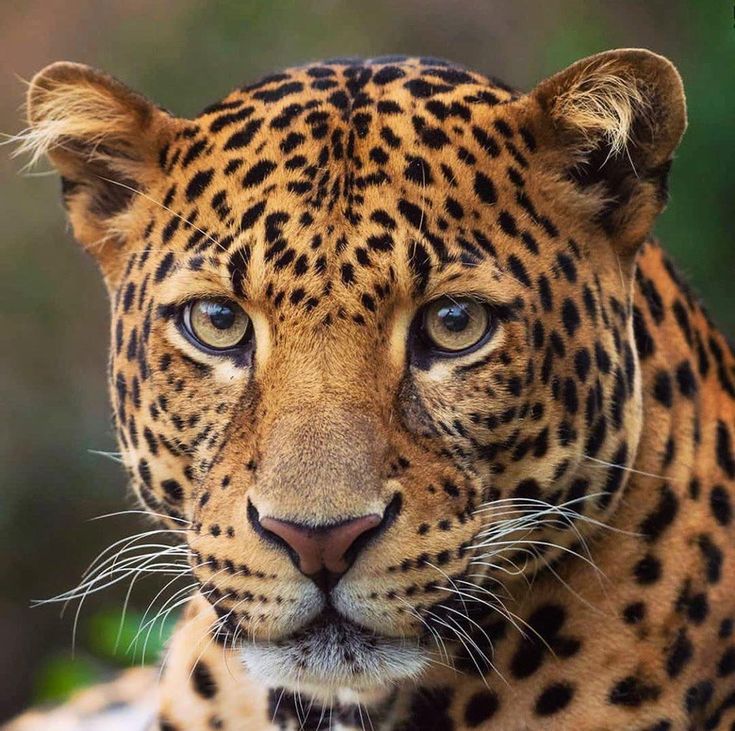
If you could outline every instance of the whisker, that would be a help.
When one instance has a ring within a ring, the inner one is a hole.
[[[672,482],[681,482],[684,480],[670,476],[658,474],[640,470],[624,465],[613,463],[588,455],[583,455],[583,458],[605,467],[617,469],[642,476],[654,478]]]

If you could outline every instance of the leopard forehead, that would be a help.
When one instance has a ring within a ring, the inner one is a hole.
[[[327,64],[291,70],[239,90],[207,109],[159,151],[166,186],[149,192],[172,213],[157,210],[144,232],[144,240],[163,254],[153,280],[158,284],[178,269],[225,274],[225,286],[237,297],[269,301],[275,310],[285,301],[309,313],[327,298],[340,305],[318,309],[321,322],[347,318],[361,323],[396,286],[401,295],[422,295],[428,289],[432,271],[445,270],[442,285],[496,253],[488,232],[489,212],[496,213],[499,190],[509,185],[508,202],[521,195],[521,170],[527,163],[524,155],[535,143],[529,130],[516,131],[494,110],[513,97],[510,91],[480,76],[439,62],[415,59],[381,63]],[[514,227],[513,214],[500,210],[495,226]],[[492,181],[489,167],[497,158],[504,180]]]

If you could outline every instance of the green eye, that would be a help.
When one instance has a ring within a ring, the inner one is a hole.
[[[250,319],[241,307],[233,302],[221,299],[198,299],[187,304],[183,314],[183,325],[187,332],[195,342],[206,349],[222,351],[234,348],[242,344],[249,336],[252,329]]]
[[[434,349],[448,353],[455,353],[466,350],[480,343],[491,328],[492,322],[487,306],[477,300],[467,297],[443,297],[425,306],[422,325],[425,339]]]

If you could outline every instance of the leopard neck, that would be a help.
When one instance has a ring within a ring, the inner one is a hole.
[[[634,469],[647,475],[659,475],[670,480],[672,489],[697,500],[703,484],[721,481],[735,481],[735,457],[732,434],[735,423],[735,355],[722,334],[717,330],[696,298],[658,245],[649,242],[640,253],[636,272],[633,311],[633,325],[642,378],[643,427]]]

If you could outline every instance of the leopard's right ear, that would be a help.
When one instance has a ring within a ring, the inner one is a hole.
[[[19,153],[29,154],[31,164],[46,154],[61,175],[64,199],[75,236],[83,246],[95,256],[107,277],[113,278],[122,258],[118,255],[125,244],[126,215],[139,193],[145,193],[163,174],[159,160],[161,152],[180,128],[179,121],[118,81],[85,65],[60,62],[46,67],[31,80],[27,96],[28,129],[21,135]]]

